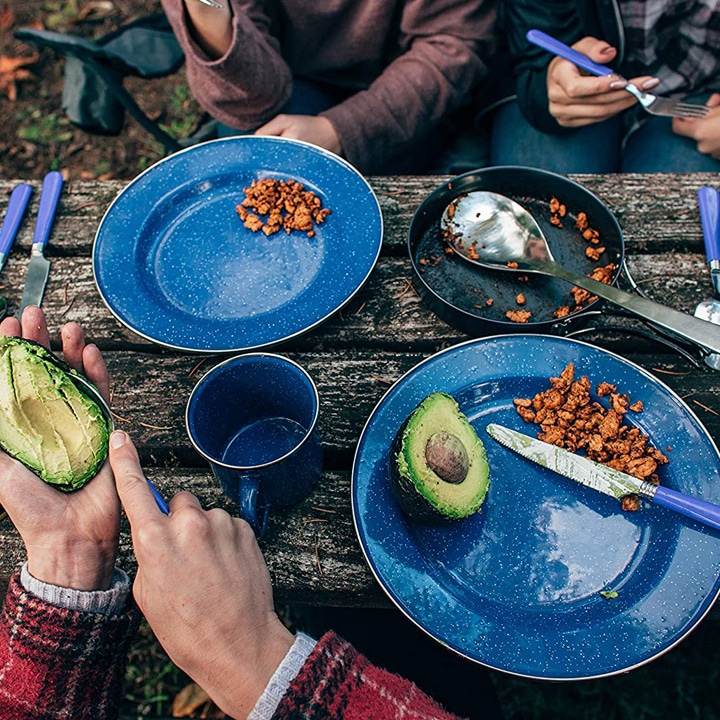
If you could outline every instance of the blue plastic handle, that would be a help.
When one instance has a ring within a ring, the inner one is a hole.
[[[596,63],[587,56],[575,50],[564,43],[537,29],[530,29],[526,35],[526,39],[530,42],[547,51],[571,62],[577,66],[596,76],[603,77],[614,74],[615,71],[608,67]]]
[[[666,487],[658,486],[653,497],[654,502],[716,529],[720,530],[720,506],[684,494]]]
[[[33,191],[33,187],[28,184],[22,183],[14,188],[10,196],[2,226],[0,230],[0,266],[1,268],[5,258],[13,243]]]
[[[166,515],[169,515],[170,510],[165,500],[151,481],[147,478],[145,478],[147,483],[151,490],[158,508]]]
[[[720,238],[718,234],[720,223],[720,194],[714,187],[704,186],[698,190],[698,201],[706,254],[708,261],[716,260],[720,260]]]
[[[57,171],[51,171],[44,176],[33,241],[33,248],[35,251],[43,249],[47,243],[64,181],[61,173]]]

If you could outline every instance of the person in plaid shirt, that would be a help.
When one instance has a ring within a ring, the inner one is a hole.
[[[519,164],[544,168],[563,173],[720,171],[720,58],[720,0],[697,0],[691,3],[668,0],[551,0],[539,4],[533,0],[505,0],[502,9],[502,21],[512,57],[517,96],[498,109],[494,115],[491,164]],[[648,115],[623,87],[627,79],[642,89],[659,95],[682,94],[685,99],[714,107],[704,119],[675,119]],[[524,35],[531,28],[542,30],[585,54],[598,63],[612,67],[617,75],[599,78],[587,75],[570,62],[557,58],[527,41]]]
[[[253,720],[324,720],[330,718],[388,720],[406,716],[421,720],[451,720],[455,718],[409,681],[376,666],[333,632],[327,632],[317,641],[301,633],[293,636],[274,613],[269,575],[253,533],[247,523],[219,509],[204,511],[193,494],[181,491],[171,500],[169,517],[158,509],[128,434],[116,431],[111,435],[109,461],[85,487],[67,495],[47,485],[17,461],[0,451],[0,502],[23,537],[28,559],[11,579],[0,620],[0,719],[5,720],[112,720],[119,715],[127,653],[142,613],[173,661],[199,683],[228,716]],[[83,374],[108,398],[110,381],[97,346],[86,345],[81,327],[69,322],[61,331],[64,360]],[[50,347],[45,316],[37,306],[25,309],[21,325],[15,317],[0,322],[0,334],[20,335]],[[116,566],[121,500],[130,523],[138,568],[132,589],[128,575]]]

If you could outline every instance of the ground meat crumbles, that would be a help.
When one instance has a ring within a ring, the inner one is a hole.
[[[514,402],[518,414],[526,421],[540,426],[539,439],[574,452],[581,451],[591,459],[643,480],[659,484],[657,466],[667,463],[668,459],[663,453],[649,445],[649,438],[638,429],[625,423],[624,416],[629,412],[642,412],[642,401],[631,403],[627,395],[619,392],[614,384],[604,381],[596,387],[597,401],[591,397],[591,383],[585,375],[576,380],[574,364],[570,362],[558,377],[550,378],[550,388],[538,393],[532,398],[516,398]],[[621,504],[624,510],[637,510],[640,502],[635,494],[622,498]],[[607,398],[606,404],[600,403],[599,398]]]
[[[315,236],[315,226],[325,221],[331,210],[323,207],[321,199],[313,192],[305,189],[302,183],[294,180],[280,180],[272,178],[265,178],[251,182],[250,186],[244,188],[245,199],[235,208],[244,225],[253,232],[261,231],[267,236],[273,235],[282,229],[288,234],[294,230],[303,231],[311,238]]]

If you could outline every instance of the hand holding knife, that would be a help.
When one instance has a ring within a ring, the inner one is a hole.
[[[40,306],[49,274],[50,263],[44,256],[44,249],[47,244],[63,184],[63,175],[57,171],[51,171],[44,176],[31,252],[31,258],[18,316],[20,320],[25,307],[32,305]]]

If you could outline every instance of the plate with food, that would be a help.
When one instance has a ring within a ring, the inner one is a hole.
[[[100,295],[117,319],[136,333],[163,346],[186,351],[207,352],[244,351],[273,345],[304,333],[327,319],[359,292],[375,265],[382,245],[383,223],[378,201],[368,182],[354,167],[336,155],[308,143],[276,137],[240,136],[215,140],[196,145],[162,159],[135,178],[116,197],[101,220],[93,246],[93,272]]]
[[[441,184],[423,200],[412,218],[408,234],[408,250],[418,291],[432,311],[453,326],[475,337],[495,333],[556,332],[561,328],[580,325],[600,309],[602,302],[588,292],[560,279],[535,273],[514,273],[474,266],[453,250],[442,220],[447,208],[473,191],[487,191],[505,196],[521,205],[533,217],[546,239],[555,259],[565,268],[609,284],[617,284],[624,264],[624,240],[620,226],[610,208],[596,195],[580,184],[561,175],[540,169],[511,166],[499,166],[467,172]]]
[[[523,677],[553,680],[579,680],[614,675],[642,665],[674,647],[704,618],[720,591],[720,532],[651,502],[616,499],[596,492],[516,454],[490,437],[486,425],[495,423],[592,456],[644,479],[720,505],[720,456],[712,438],[684,401],[652,374],[618,355],[577,340],[536,334],[509,334],[468,341],[433,355],[400,378],[378,403],[368,420],[359,441],[352,472],[352,512],[359,541],[373,574],[394,604],[426,633],[469,660]]]

